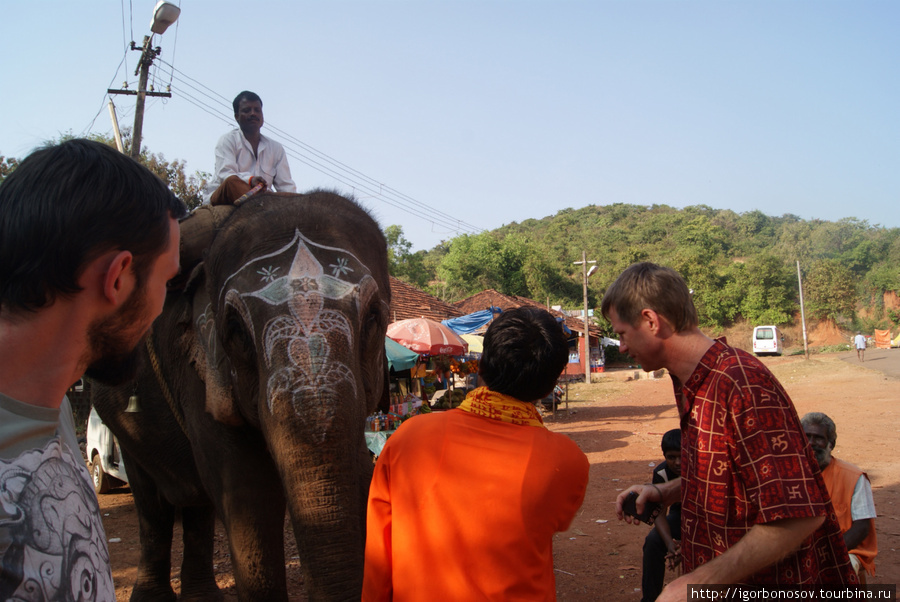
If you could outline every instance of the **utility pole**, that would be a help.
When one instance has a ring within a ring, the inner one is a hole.
[[[132,141],[131,156],[136,159],[140,156],[142,137],[142,130],[145,102],[146,96],[171,98],[171,92],[163,92],[147,91],[147,84],[149,76],[149,70],[155,58],[161,54],[161,47],[152,48],[151,43],[153,34],[163,34],[169,26],[175,22],[180,14],[181,9],[172,3],[161,0],[154,9],[154,13],[151,22],[151,34],[144,37],[143,44],[140,49],[132,40],[131,45],[131,50],[141,50],[141,57],[135,75],[139,75],[139,84],[137,92],[125,89],[108,89],[108,94],[116,94],[137,95],[134,126],[132,134]]]
[[[588,305],[587,281],[589,276],[597,269],[595,265],[588,272],[587,263],[596,264],[595,260],[590,261],[586,260],[586,250],[582,251],[582,261],[578,262],[573,262],[574,265],[581,265],[583,274],[583,325],[584,325],[582,358],[585,374],[585,383],[590,384],[591,380],[590,369],[589,344]]]
[[[801,274],[799,260],[797,260],[797,268],[799,292],[803,338],[805,356],[806,360],[809,360],[809,352],[807,338],[807,329],[805,319],[803,295]]]
[[[136,159],[140,156],[142,137],[142,128],[146,96],[171,98],[171,92],[163,92],[147,91],[147,85],[150,67],[154,59],[161,54],[161,47],[152,48],[151,43],[152,35],[144,37],[143,47],[139,48],[132,40],[131,45],[131,50],[141,50],[141,57],[138,66],[135,71],[135,75],[139,75],[139,85],[137,91],[122,89],[108,89],[108,94],[116,94],[137,95],[135,113],[135,119],[132,134],[131,156]]]

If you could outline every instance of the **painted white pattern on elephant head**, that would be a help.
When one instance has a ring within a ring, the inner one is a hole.
[[[347,309],[359,313],[359,291],[375,284],[369,270],[356,256],[344,249],[315,244],[296,230],[292,241],[274,253],[259,257],[245,264],[229,277],[223,287],[225,304],[250,315],[245,304],[253,300],[272,306],[286,305],[287,311],[268,321],[263,328],[262,350],[267,369],[272,369],[267,385],[269,411],[277,400],[290,401],[299,416],[301,408],[300,403],[307,400],[302,411],[322,414],[314,419],[324,424],[331,421],[328,415],[334,409],[310,407],[311,400],[357,394],[356,378],[344,359],[352,356],[354,347],[354,329],[345,313],[324,307],[326,300],[351,302]],[[259,277],[263,285],[258,289],[240,291],[227,285],[238,276],[250,272],[256,274],[250,278],[242,277],[242,284]],[[257,334],[251,330],[254,341]],[[322,267],[328,265],[329,273]]]
[[[211,304],[207,304],[202,313],[196,318],[196,328],[200,342],[208,358],[210,365],[217,365],[220,352],[216,332],[215,322]]]

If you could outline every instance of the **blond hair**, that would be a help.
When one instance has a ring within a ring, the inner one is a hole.
[[[632,326],[638,323],[642,310],[651,309],[668,321],[677,333],[699,326],[699,318],[689,290],[683,278],[673,269],[648,262],[634,263],[623,271],[607,290],[602,301],[601,310],[604,317],[609,317],[610,308],[614,307],[619,318]]]

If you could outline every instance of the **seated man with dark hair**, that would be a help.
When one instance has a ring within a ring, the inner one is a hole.
[[[235,119],[239,127],[224,135],[218,141],[215,151],[215,171],[213,180],[209,184],[209,202],[213,205],[232,204],[258,185],[264,190],[273,187],[276,192],[296,192],[296,186],[293,181],[285,152],[281,144],[262,135],[260,131],[264,123],[261,98],[251,91],[242,91],[234,98],[233,105]]]
[[[668,510],[668,515],[664,510],[656,517],[654,527],[645,538],[643,550],[642,602],[654,602],[662,591],[667,561],[670,567],[674,568],[680,561],[679,543],[681,530],[681,503],[673,503]],[[665,461],[653,468],[651,481],[654,485],[672,481],[681,477],[681,429],[671,429],[663,435],[661,445]]]
[[[585,496],[589,464],[585,455],[569,437],[547,430],[534,403],[551,392],[568,359],[568,342],[559,324],[548,312],[537,308],[518,308],[505,311],[487,328],[479,373],[486,385],[471,391],[458,409],[415,416],[402,425],[388,441],[377,463],[369,494],[363,600],[555,600],[552,535],[567,529]]]
[[[865,572],[874,577],[877,546],[874,520],[876,516],[871,486],[867,474],[854,465],[832,456],[836,441],[836,425],[830,417],[820,412],[809,412],[801,418],[801,424],[808,438],[820,468],[840,526],[853,568],[859,576],[861,582],[865,582]]]

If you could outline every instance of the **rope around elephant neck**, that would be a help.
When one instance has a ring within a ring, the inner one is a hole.
[[[183,433],[187,436],[187,431],[183,416],[176,408],[175,402],[167,383],[164,379],[161,371],[158,358],[152,341],[153,337],[153,329],[151,328],[148,332],[145,338],[146,345],[155,376],[165,398],[170,410],[178,423]]]

